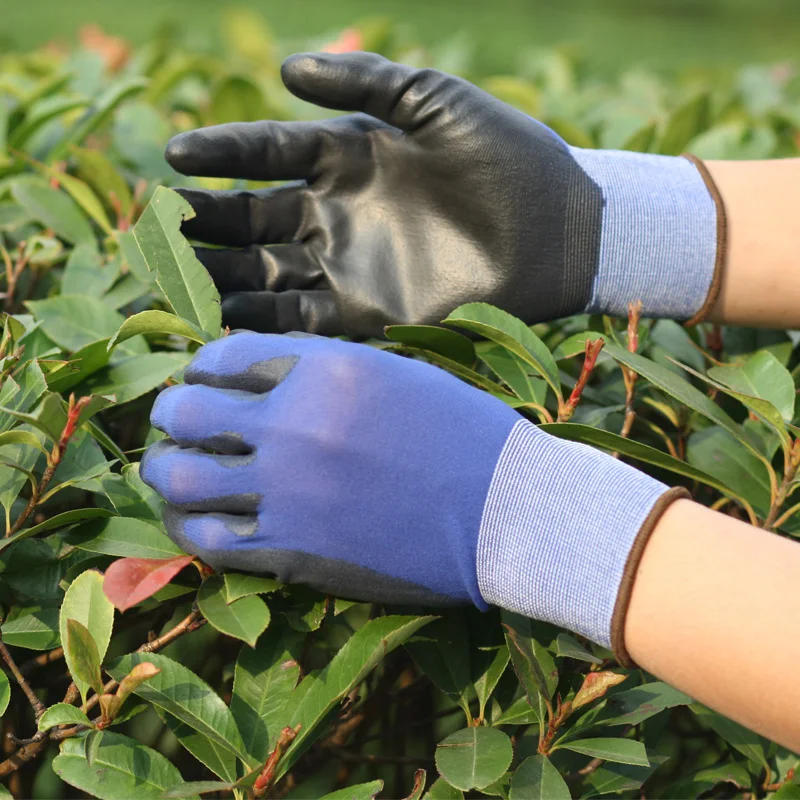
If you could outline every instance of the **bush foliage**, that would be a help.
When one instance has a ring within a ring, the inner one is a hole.
[[[0,774],[12,793],[23,796],[372,798],[582,798],[608,794],[661,797],[799,796],[792,779],[798,758],[642,672],[621,669],[611,653],[558,629],[504,613],[385,608],[321,595],[262,576],[216,573],[180,551],[164,534],[158,498],[138,478],[142,449],[161,435],[149,428],[148,413],[158,388],[177,382],[196,348],[221,334],[219,296],[179,229],[191,208],[166,185],[240,186],[242,182],[182,179],[162,160],[163,145],[173,132],[234,120],[313,118],[327,113],[292,98],[281,86],[277,68],[291,47],[272,40],[265,22],[244,12],[229,13],[225,57],[193,52],[163,34],[137,51],[96,31],[69,53],[53,47],[0,59],[0,252],[5,263],[0,371],[0,495],[7,535],[0,541],[1,695],[5,757]],[[640,321],[633,303],[629,322],[585,316],[530,328],[499,310],[477,302],[454,310],[443,327],[394,326],[377,346],[429,361],[507,402],[554,434],[617,453],[669,483],[688,486],[696,500],[788,536],[799,535],[795,389],[800,368],[797,334]],[[513,105],[546,121],[572,144],[676,154],[688,149],[706,158],[761,158],[797,154],[800,125],[799,82],[790,66],[746,67],[735,75],[664,78],[635,71],[601,84],[578,58],[559,50],[528,54],[517,75],[477,76],[457,42],[427,52],[381,21],[369,21],[328,43],[335,48],[374,49],[401,60],[462,73]]]

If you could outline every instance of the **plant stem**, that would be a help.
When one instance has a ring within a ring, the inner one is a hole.
[[[4,660],[28,699],[34,712],[35,720],[38,721],[46,709],[45,705],[41,702],[35,693],[31,688],[26,679],[18,667],[2,639],[0,639],[0,654]]]
[[[19,531],[36,508],[62,459],[71,438],[75,433],[80,415],[83,410],[92,398],[88,396],[75,401],[74,395],[70,395],[67,420],[58,442],[54,446],[48,458],[48,465],[40,481],[34,486],[29,502],[16,521],[6,533],[7,538]]]
[[[599,354],[605,343],[603,339],[591,340],[587,339],[585,343],[585,356],[580,375],[567,401],[560,404],[557,422],[567,422],[571,418],[581,398],[582,394],[594,368]]]
[[[784,522],[798,506],[795,506],[779,518],[780,510],[786,500],[800,463],[800,439],[796,439],[792,444],[786,462],[786,468],[780,485],[777,492],[773,494],[771,507],[763,525],[764,529],[771,530],[778,526],[778,522]]]
[[[634,421],[636,417],[634,406],[635,385],[638,377],[637,373],[626,366],[621,365],[626,392],[625,415],[620,435],[624,438],[628,438]],[[638,330],[642,309],[642,301],[628,304],[627,348],[629,352],[636,353],[638,349]]]

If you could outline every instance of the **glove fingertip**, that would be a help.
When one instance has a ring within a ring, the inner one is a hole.
[[[171,167],[180,173],[186,175],[191,174],[192,162],[196,151],[192,145],[193,131],[188,131],[177,135],[171,138],[166,146],[164,155],[167,162]]]

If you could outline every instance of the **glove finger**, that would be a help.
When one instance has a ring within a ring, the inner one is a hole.
[[[239,178],[253,180],[279,180],[314,179],[320,172],[319,158],[329,124],[325,122],[279,122],[269,121],[225,123],[178,134],[168,142],[165,152],[166,161],[181,174],[196,176]]]
[[[429,119],[431,114],[441,112],[441,102],[435,102],[435,95],[448,83],[453,83],[459,80],[444,73],[429,69],[418,69],[391,61],[374,53],[355,52],[342,54],[324,53],[301,53],[290,56],[282,65],[281,74],[286,87],[299,98],[323,107],[346,111],[361,111],[405,131],[412,131]]]
[[[296,182],[279,187],[257,191],[243,190],[222,191],[180,188],[176,190],[192,205],[196,213],[195,217],[184,222],[181,230],[187,237],[212,244],[233,247],[242,247],[252,244],[271,244],[292,242],[301,238],[300,229],[303,222],[304,203],[308,191],[306,182]]]
[[[214,389],[201,384],[195,385],[182,384],[168,388],[159,394],[151,412],[151,424],[168,435],[170,439],[184,447],[196,447],[227,455],[248,455],[256,448],[248,442],[248,436],[255,428],[259,414],[262,410],[259,396],[233,389]]]
[[[241,328],[266,333],[282,333],[299,330],[324,336],[342,335],[344,331],[332,292],[325,290],[306,291],[299,290],[278,291],[235,292],[222,298],[223,323],[233,328]]]
[[[200,348],[184,372],[184,379],[187,384],[204,384],[211,387],[234,388],[258,394],[269,392],[288,376],[300,357],[321,344],[327,347],[331,346],[331,340],[301,332],[294,332],[286,335],[260,334],[249,331],[241,331],[210,343]]]
[[[162,440],[151,446],[146,452],[140,464],[140,474],[144,482],[156,491],[169,503],[185,510],[200,511],[229,511],[233,513],[254,513],[260,499],[257,479],[248,468],[254,460],[255,455],[214,455],[195,449],[186,449],[169,440]]]
[[[164,510],[163,519],[168,536],[185,551],[196,556],[216,570],[238,567],[235,557],[231,562],[230,554],[240,552],[244,555],[258,554],[258,550],[253,550],[254,543],[252,539],[257,528],[257,519],[255,515],[245,515],[220,512],[191,513],[167,504]],[[258,568],[251,562],[249,566],[243,564],[241,568],[251,572]]]
[[[265,290],[280,291],[291,289],[314,289],[325,279],[322,268],[312,255],[307,245],[300,243],[264,247],[255,245],[241,250],[195,248],[195,253],[210,275],[220,293],[225,294],[233,292],[257,292]]]

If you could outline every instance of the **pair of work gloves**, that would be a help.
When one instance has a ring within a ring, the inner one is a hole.
[[[368,53],[294,55],[283,64],[282,77],[290,92],[317,105],[354,113],[323,121],[234,123],[183,133],[168,143],[168,163],[186,175],[289,182],[256,191],[180,190],[198,214],[183,226],[187,236],[219,247],[196,249],[222,295],[224,323],[243,331],[202,347],[185,373],[185,384],[165,390],[154,405],[152,423],[169,436],[146,451],[141,476],[166,499],[166,529],[176,542],[217,569],[254,570],[352,599],[432,605],[496,605],[570,629],[614,650],[625,663],[624,621],[639,558],[662,513],[674,499],[685,495],[596,450],[547,435],[500,401],[427,364],[327,336],[379,337],[388,323],[437,323],[459,304],[485,300],[531,323],[584,312],[626,315],[629,300],[642,300],[646,315],[699,322],[715,302],[724,252],[724,209],[707,171],[697,159],[573,148],[542,124],[460,79],[431,69],[414,69]]]

